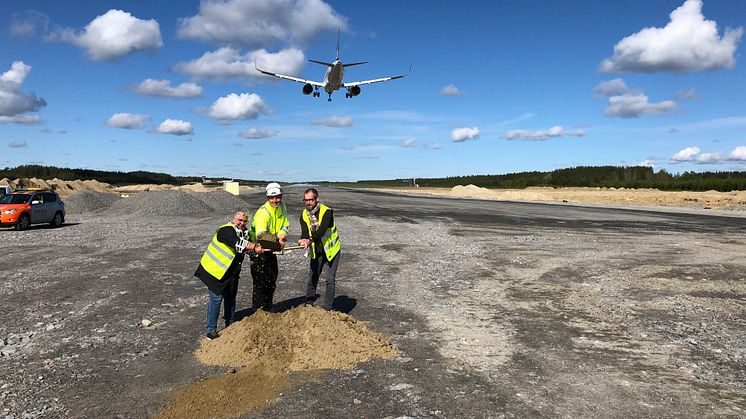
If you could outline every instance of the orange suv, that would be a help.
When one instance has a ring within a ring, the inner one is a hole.
[[[14,226],[16,230],[24,230],[32,224],[48,223],[53,227],[58,227],[64,223],[65,213],[64,203],[55,192],[43,190],[19,190],[6,195],[0,196],[0,226],[4,227],[9,226]]]

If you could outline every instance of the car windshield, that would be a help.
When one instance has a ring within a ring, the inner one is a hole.
[[[28,203],[31,195],[21,194],[8,194],[0,197],[0,204],[21,204]]]

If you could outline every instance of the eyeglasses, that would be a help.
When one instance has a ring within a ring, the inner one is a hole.
[[[316,197],[312,197],[314,198],[306,199],[304,197],[303,201],[306,202],[312,202],[316,200],[318,198]]]

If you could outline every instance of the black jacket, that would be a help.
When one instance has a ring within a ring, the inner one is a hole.
[[[224,288],[239,278],[241,267],[244,257],[244,253],[239,253],[233,260],[222,280],[219,280],[205,270],[200,264],[194,274],[197,277],[212,291],[218,294],[222,293]],[[218,230],[217,236],[217,240],[222,243],[233,248],[238,243],[239,238],[233,226],[224,226]]]

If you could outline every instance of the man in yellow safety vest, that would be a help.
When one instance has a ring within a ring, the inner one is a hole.
[[[340,258],[341,243],[334,219],[333,210],[325,205],[319,202],[318,191],[311,187],[304,192],[303,198],[305,209],[300,216],[301,237],[297,244],[309,249],[310,259],[310,268],[306,291],[306,304],[311,304],[315,300],[318,281],[321,273],[326,266],[326,288],[323,308],[330,311],[333,307],[336,282],[336,273]]]
[[[225,326],[228,327],[234,320],[235,304],[242,261],[245,253],[262,252],[261,246],[250,241],[246,228],[247,216],[244,211],[237,211],[231,221],[219,227],[208,246],[194,275],[200,279],[208,288],[209,297],[206,330],[208,339],[214,339],[219,337],[217,326],[221,302],[224,306],[224,314]]]
[[[270,235],[276,237],[279,247],[284,247],[288,236],[289,226],[286,207],[282,200],[283,189],[278,183],[272,182],[265,187],[267,201],[254,214],[250,231],[250,235],[252,242],[256,243],[259,236]],[[251,273],[253,282],[252,301],[253,310],[271,311],[279,270],[277,256],[268,249],[252,258]]]

